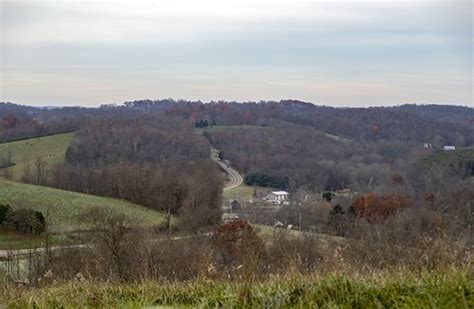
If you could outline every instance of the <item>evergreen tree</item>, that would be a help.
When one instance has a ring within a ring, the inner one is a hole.
[[[342,208],[339,204],[338,204],[333,207],[333,209],[329,212],[328,217],[328,219],[326,225],[327,230],[331,233],[338,236],[344,236],[345,232],[345,224],[346,222],[345,213]]]

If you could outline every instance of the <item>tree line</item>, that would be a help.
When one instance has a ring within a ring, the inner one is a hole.
[[[392,107],[346,108],[328,107],[294,100],[247,102],[212,101],[208,102],[166,99],[162,100],[143,100],[127,102],[118,105],[110,104],[95,108],[67,107],[50,109],[29,107],[0,102],[0,119],[10,113],[19,118],[32,117],[42,123],[54,123],[58,126],[62,125],[61,121],[66,120],[70,123],[79,119],[86,119],[110,116],[140,115],[153,113],[182,118],[201,127],[208,125],[269,125],[276,121],[307,125],[324,132],[364,142],[374,142],[386,140],[433,144],[440,147],[447,144],[462,147],[474,145],[474,109],[460,106],[416,105],[412,104]],[[18,128],[14,138],[25,138],[31,135],[36,129],[21,130]]]
[[[184,228],[197,229],[203,226],[212,225],[220,221],[221,215],[220,205],[223,181],[220,170],[210,159],[210,145],[205,138],[193,132],[192,128],[187,122],[163,117],[137,117],[107,118],[96,120],[83,128],[76,133],[72,143],[67,150],[65,162],[48,169],[39,159],[34,166],[26,165],[23,181],[102,196],[125,199],[155,210],[166,211],[179,216]]]

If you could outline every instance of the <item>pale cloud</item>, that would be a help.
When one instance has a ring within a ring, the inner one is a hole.
[[[463,0],[441,1],[416,0],[404,1],[381,0],[377,1],[341,0],[200,0],[164,0],[154,1],[96,0],[1,0],[1,16],[0,99],[39,104],[83,104],[94,105],[140,98],[170,97],[209,100],[216,99],[249,100],[295,98],[326,104],[346,105],[397,104],[411,101],[442,103],[472,104],[472,2]]]
[[[5,97],[16,97],[19,102],[26,102],[38,105],[84,105],[95,106],[105,103],[116,103],[143,98],[165,98],[169,97],[196,100],[230,100],[243,101],[276,100],[294,98],[320,104],[340,106],[369,106],[392,105],[410,102],[442,104],[465,104],[465,97],[472,97],[471,79],[459,76],[456,72],[430,72],[415,74],[378,73],[361,76],[337,76],[302,68],[281,68],[267,67],[256,70],[252,67],[238,68],[220,68],[208,71],[199,66],[187,70],[187,74],[177,74],[171,68],[153,71],[145,70],[129,70],[125,76],[118,70],[91,70],[87,71],[77,70],[66,73],[60,71],[45,73],[41,71],[11,73],[5,84]]]
[[[300,27],[309,25],[314,28],[324,30],[349,24],[366,24],[374,26],[381,22],[386,23],[394,22],[401,25],[409,26],[426,22],[427,9],[421,5],[426,1],[416,0],[396,2],[390,1],[331,1],[327,0],[319,1],[296,0],[286,1],[267,1],[263,0],[243,1],[209,0],[192,1],[174,0],[146,1],[142,0],[128,1],[81,1],[73,0],[65,1],[51,0],[2,0],[3,38],[6,43],[88,43],[121,42],[125,40],[129,42],[168,42],[196,40],[201,36],[207,37],[223,33],[245,31],[255,31],[257,27]],[[436,4],[428,9],[446,20],[446,8],[453,10],[454,5]],[[459,5],[466,2],[458,1]]]

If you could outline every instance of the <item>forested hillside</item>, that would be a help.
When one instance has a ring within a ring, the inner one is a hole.
[[[442,120],[451,119],[449,122],[424,115],[432,110],[431,106],[419,106],[415,108],[406,108],[402,106],[397,108],[383,107],[357,108],[339,108],[320,106],[298,101],[262,102],[239,103],[235,102],[211,102],[207,104],[196,102],[163,100],[159,101],[139,101],[129,102],[125,105],[132,109],[162,111],[167,114],[193,120],[206,119],[210,125],[268,125],[277,120],[311,126],[324,132],[362,141],[395,140],[416,142],[421,143],[454,144],[460,146],[474,145],[474,122],[457,120],[472,117],[473,113],[473,108],[464,108],[454,109]]]
[[[65,164],[55,166],[52,177],[48,179],[47,184],[63,189],[125,199],[156,210],[168,211],[174,214],[178,213],[184,226],[193,229],[220,221],[220,204],[222,181],[219,170],[210,160],[210,145],[204,137],[194,133],[190,125],[185,121],[157,116],[140,116],[97,120],[79,130],[67,151]]]
[[[457,124],[463,124],[468,126],[472,126],[474,122],[474,111],[472,107],[461,106],[443,105],[425,105],[408,104],[395,107],[391,109],[398,112],[415,114],[422,118],[440,121],[451,122]]]
[[[140,164],[149,163],[160,163],[168,161],[183,162],[208,159],[210,155],[210,149],[207,140],[194,133],[192,127],[185,121],[162,116],[152,117],[143,116],[112,119],[108,118],[101,121],[95,121],[85,126],[75,134],[75,139],[66,154],[66,160],[73,165],[77,165],[97,167],[120,162],[128,162]]]
[[[167,100],[145,100],[126,102],[122,105],[104,105],[99,108],[85,108],[73,107],[49,109],[26,107],[9,103],[0,103],[0,111],[4,124],[0,130],[0,134],[6,140],[23,135],[27,137],[36,136],[41,133],[32,134],[37,129],[31,128],[29,133],[17,127],[18,133],[11,133],[16,130],[7,118],[13,116],[18,118],[31,117],[41,122],[53,122],[57,132],[62,131],[60,122],[95,117],[151,113],[158,113],[182,118],[191,121],[205,120],[211,125],[269,125],[276,120],[311,126],[318,130],[335,135],[365,141],[392,140],[410,141],[420,143],[451,144],[461,147],[474,145],[474,109],[470,107],[429,105],[403,105],[395,107],[341,108],[327,107],[299,101],[291,100],[276,102],[211,102]]]
[[[431,150],[441,149],[445,145],[453,145],[459,148],[474,146],[474,109],[460,106],[408,105],[393,107],[351,108],[335,108],[291,100],[276,102],[213,102],[207,103],[168,99],[159,101],[146,100],[127,102],[122,105],[105,105],[98,108],[70,108],[38,109],[11,104],[0,104],[3,113],[0,138],[7,140],[80,129],[67,153],[68,170],[73,166],[100,167],[104,169],[125,162],[141,165],[148,164],[179,163],[189,165],[188,161],[205,160],[209,156],[208,141],[192,134],[191,126],[204,129],[207,138],[213,145],[221,150],[221,155],[230,161],[247,176],[260,175],[270,180],[274,187],[293,191],[299,188],[306,188],[317,191],[350,188],[358,190],[382,190],[390,184],[390,177],[396,174],[417,174],[410,165]],[[55,180],[59,185],[81,191],[101,192],[100,194],[118,194],[116,189],[98,190],[83,184]],[[429,145],[430,149],[423,149],[423,145]],[[215,130],[220,127],[229,129]]]
[[[21,162],[22,166],[14,166],[15,177],[27,183],[50,186],[67,190],[103,196],[125,199],[152,209],[165,211],[179,215],[183,227],[191,229],[213,224],[219,220],[221,215],[220,204],[223,182],[220,170],[210,160],[210,145],[207,139],[194,132],[192,125],[188,121],[155,113],[149,115],[139,112],[123,113],[119,111],[113,111],[105,116],[99,116],[108,109],[103,108],[98,115],[85,118],[81,108],[77,116],[73,116],[78,122],[71,145],[67,148],[64,163],[60,160],[52,161],[50,155],[43,157],[40,151],[32,162]],[[22,138],[42,133],[35,129],[19,131],[19,125],[15,125],[3,132],[16,132]],[[19,158],[16,148],[10,147],[14,154],[5,147],[0,157],[15,164],[15,158]],[[42,117],[55,119],[61,109],[51,111],[41,111]],[[62,127],[57,125],[56,120],[46,121],[41,127],[51,126],[60,131]],[[27,150],[31,148],[27,140],[19,146]],[[71,110],[67,110],[64,122],[68,124]],[[3,175],[12,176],[6,169]],[[9,120],[10,115],[2,117]],[[13,162],[8,158],[13,155]]]
[[[259,174],[265,174],[271,179],[272,187],[287,190],[294,190],[299,187],[305,187],[320,190],[340,189],[345,187],[349,184],[350,170],[346,170],[351,164],[351,160],[360,161],[360,155],[364,147],[358,143],[338,141],[311,127],[287,123],[276,124],[272,126],[261,127],[257,126],[249,127],[232,127],[226,130],[206,130],[206,134],[214,146],[221,150],[221,155],[224,159],[228,159],[246,175]],[[377,164],[383,163],[382,159],[368,163]],[[357,165],[364,162],[352,162]]]

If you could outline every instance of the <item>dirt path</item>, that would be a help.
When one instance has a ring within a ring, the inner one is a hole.
[[[42,247],[37,248],[23,249],[4,250],[0,250],[0,261],[4,261],[9,260],[15,258],[26,258],[33,255],[40,255],[46,252],[46,248]],[[172,240],[181,240],[194,238],[207,237],[212,236],[212,233],[208,232],[209,233],[196,234],[179,236],[158,238],[149,240],[151,242],[160,242]],[[93,245],[87,244],[75,244],[77,245],[54,246],[49,248],[50,252],[73,249],[89,248]]]

